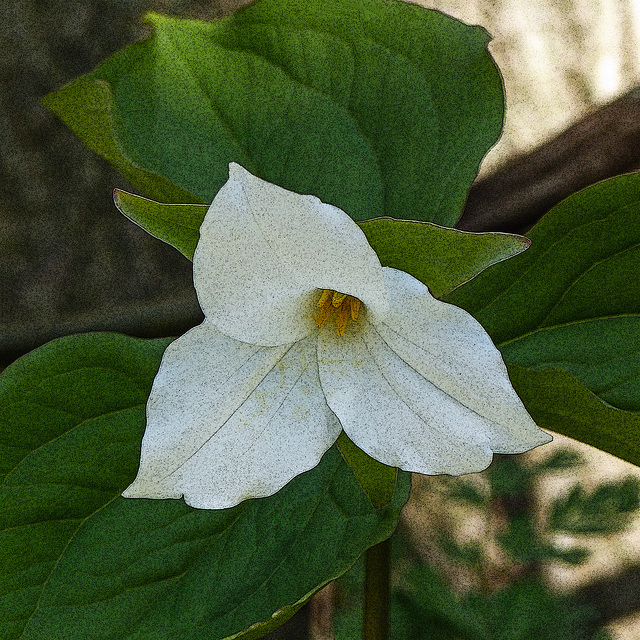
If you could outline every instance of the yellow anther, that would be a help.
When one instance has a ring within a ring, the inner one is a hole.
[[[361,302],[359,299],[349,296],[350,300],[351,319],[355,322],[358,318]]]
[[[332,290],[323,290],[323,292],[317,304],[318,309],[319,308],[324,306],[328,299],[332,297],[334,293]]]
[[[332,291],[325,290],[317,306],[321,307],[318,316],[316,320],[316,326],[321,327],[325,324],[327,320],[335,310],[331,302],[331,297]],[[320,302],[324,303],[320,306]]]
[[[319,311],[316,321],[316,326],[323,327],[327,320],[337,308],[336,321],[336,330],[338,335],[341,336],[345,333],[349,318],[354,322],[358,319],[361,301],[353,296],[330,290],[323,290],[317,304]]]
[[[332,304],[335,308],[339,307],[347,296],[347,294],[340,293],[338,292],[334,292],[332,298]]]
[[[344,335],[347,326],[347,322],[350,314],[350,306],[348,298],[343,302],[338,310],[336,318],[336,330],[338,335],[340,336]]]

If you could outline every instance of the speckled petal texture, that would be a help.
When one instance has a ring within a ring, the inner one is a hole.
[[[297,475],[314,467],[340,434],[340,424],[327,406],[318,379],[315,336],[294,344],[271,348],[255,346],[228,338],[206,321],[171,344],[166,351],[152,389],[147,408],[147,426],[143,440],[140,467],[137,477],[124,493],[124,497],[170,498],[184,497],[190,506],[212,509],[231,507],[248,498],[272,495]]]
[[[355,296],[382,314],[387,310],[387,294],[380,263],[359,227],[340,209],[324,203],[314,196],[300,195],[263,181],[236,164],[231,164],[229,179],[216,196],[200,228],[200,239],[194,255],[194,282],[200,304],[207,319],[228,336],[254,344],[273,346],[294,342],[310,334],[314,328],[314,304],[320,289],[331,289]]]
[[[181,498],[194,507],[214,509],[231,507],[246,499],[272,495],[297,475],[315,466],[343,429],[360,448],[382,463],[425,474],[462,474],[485,469],[495,453],[520,453],[552,439],[535,425],[511,385],[502,358],[481,325],[462,309],[436,300],[422,283],[402,271],[383,267],[360,229],[344,212],[311,196],[300,195],[263,181],[232,162],[229,179],[217,195],[204,220],[194,258],[194,281],[206,321],[168,346],[150,394],[138,476],[122,495],[126,497]],[[363,302],[358,319],[347,319],[345,335],[337,335],[335,317],[317,328],[318,302],[322,288],[351,295]]]
[[[434,299],[424,285],[404,272],[385,268],[384,273],[390,296],[391,311],[383,318],[371,317],[360,326],[352,325],[345,341],[326,329],[321,332],[318,354],[321,382],[328,402],[352,440],[371,456],[387,464],[426,474],[462,474],[481,470],[490,463],[494,452],[519,453],[549,441],[550,437],[536,426],[512,388],[500,355],[481,325],[461,309]]]

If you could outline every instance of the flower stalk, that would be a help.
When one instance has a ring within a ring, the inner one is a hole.
[[[390,590],[391,556],[391,538],[388,539],[368,549],[365,554],[364,616],[363,633],[363,640],[389,640],[390,634]]]

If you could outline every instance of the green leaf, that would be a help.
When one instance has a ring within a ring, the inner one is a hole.
[[[173,246],[191,261],[199,238],[199,230],[209,205],[187,204],[163,204],[117,189],[114,192],[114,201],[118,210],[153,236],[162,240]]]
[[[617,482],[608,482],[598,485],[596,489],[589,494],[585,493],[584,489],[581,485],[577,485],[565,496],[554,501],[550,516],[550,526],[552,530],[566,532],[574,534],[608,534],[623,531],[628,525],[640,506],[640,482],[635,476],[629,476]]]
[[[403,2],[380,0],[260,0],[213,24],[148,14],[155,31],[151,37],[116,54],[90,74],[46,98],[45,104],[66,121],[87,143],[125,171],[129,180],[148,196],[158,197],[143,186],[138,166],[162,176],[203,202],[210,202],[227,177],[228,163],[234,160],[259,177],[298,193],[310,193],[341,208],[358,221],[382,216],[433,221],[450,227],[457,220],[482,157],[498,138],[502,126],[503,98],[501,78],[487,51],[488,34],[479,27],[468,26],[440,13]],[[78,90],[79,82],[95,97],[90,109]],[[100,127],[91,124],[96,112],[112,114]],[[98,96],[97,84],[106,89]]]
[[[557,557],[555,550],[550,545],[543,543],[537,533],[536,524],[531,514],[526,512],[510,514],[506,529],[499,531],[496,537],[502,548],[517,562],[528,564],[543,561]]]
[[[434,638],[450,640],[488,640],[492,637],[484,620],[462,602],[455,594],[449,585],[431,566],[414,563],[404,579],[401,590],[395,591],[392,615],[395,630],[402,630],[402,635],[396,636],[412,640]]]
[[[391,266],[409,273],[429,286],[433,295],[439,297],[472,278],[491,265],[516,255],[527,249],[530,243],[527,238],[513,234],[495,233],[471,233],[442,227],[429,223],[381,218],[359,223],[369,242],[377,253],[383,266]],[[208,207],[203,205],[162,204],[116,189],[114,193],[115,204],[123,214],[154,236],[170,244],[182,252],[187,258],[192,259],[199,236],[199,229]]]
[[[584,460],[581,454],[574,450],[570,449],[560,449],[555,451],[552,455],[535,464],[531,468],[536,473],[546,473],[573,469],[577,466],[584,464]]]
[[[479,542],[462,543],[458,542],[449,532],[442,532],[437,539],[438,546],[451,560],[471,568],[480,568],[484,559],[484,551],[482,546]]]
[[[528,234],[532,244],[527,252],[489,269],[448,296],[447,300],[468,310],[483,324],[508,362],[536,370],[555,368],[569,372],[604,401],[619,408],[636,412],[640,411],[640,293],[638,283],[640,267],[640,174],[636,173],[606,180],[575,194],[552,209]],[[594,445],[604,449],[601,439]]]
[[[337,440],[337,445],[343,457],[352,469],[361,486],[371,501],[374,507],[378,508],[386,505],[392,500],[397,483],[398,469],[384,464],[372,458],[351,441],[343,430]]]
[[[489,507],[490,499],[486,492],[481,490],[472,482],[464,480],[461,477],[451,478],[451,481],[446,488],[446,498],[451,500],[463,502],[470,506],[483,509]]]
[[[232,509],[213,511],[193,509],[180,500],[123,499],[119,494],[135,477],[145,420],[145,404],[167,340],[141,340],[114,334],[90,334],[59,339],[20,359],[0,376],[0,432],[4,483],[0,489],[0,637],[7,640],[41,640],[45,638],[84,640],[254,638],[286,621],[313,592],[348,569],[365,549],[391,535],[401,508],[408,496],[409,475],[401,472],[392,502],[382,510],[373,507],[335,446],[330,449],[316,468],[296,478],[273,497],[247,501]]]
[[[186,190],[182,189],[163,176],[148,170],[139,164],[133,151],[123,148],[123,139],[116,137],[117,118],[110,87],[106,82],[97,80],[89,81],[80,79],[41,99],[42,104],[58,115],[65,123],[89,148],[103,156],[125,177],[150,196],[168,202],[198,202],[196,198]]]
[[[593,608],[578,604],[567,597],[555,595],[542,583],[530,578],[517,580],[502,589],[497,590],[488,597],[484,594],[472,593],[464,599],[465,609],[479,619],[485,621],[491,638],[514,640],[530,640],[534,637],[538,640],[584,640],[591,637],[591,630],[599,616],[597,611]]]
[[[627,461],[640,466],[640,417],[633,413],[618,409],[603,402],[568,372],[556,369],[536,371],[509,364],[508,369],[513,386],[533,418],[539,426],[562,434],[591,445]]]
[[[497,233],[471,233],[422,222],[395,220],[384,218],[359,223],[361,228],[376,251],[383,266],[390,266],[407,272],[429,286],[433,296],[441,297],[474,277],[489,266],[512,257],[526,250],[530,243],[527,238],[513,234]]]
[[[534,638],[541,640],[584,640],[592,637],[591,631],[598,616],[596,610],[576,603],[571,598],[554,594],[542,583],[530,578],[516,580],[489,594],[472,590],[459,599],[440,576],[428,566],[415,565],[407,575],[402,590],[395,593],[393,614],[397,636],[409,640],[422,640],[427,637],[449,640],[530,640]]]
[[[588,560],[591,555],[591,551],[588,549],[580,547],[576,547],[566,550],[553,549],[553,554],[552,559],[556,559],[573,566],[579,566]]]
[[[530,492],[531,488],[532,475],[532,470],[527,465],[523,464],[519,458],[512,456],[500,456],[495,461],[487,470],[487,476],[490,483],[491,491],[492,495],[508,499],[515,500]]]

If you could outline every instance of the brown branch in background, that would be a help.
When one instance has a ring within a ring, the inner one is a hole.
[[[333,640],[334,636],[333,631],[334,602],[335,592],[335,583],[331,582],[313,596],[309,603],[309,640]]]
[[[456,226],[461,229],[471,231],[494,231],[525,232],[553,206],[576,191],[606,178],[640,169],[640,86],[615,101],[594,111],[560,135],[532,152],[509,162],[503,168],[472,185],[463,215]]]
[[[156,338],[181,335],[194,326],[202,322],[203,316],[193,291],[188,291],[184,294],[160,300],[133,302],[125,306],[112,307],[89,313],[71,315],[67,318],[59,319],[54,325],[45,320],[29,323],[19,322],[14,325],[4,325],[0,334],[0,368],[5,367],[22,355],[56,338],[72,334],[96,331],[112,331],[143,338]]]

